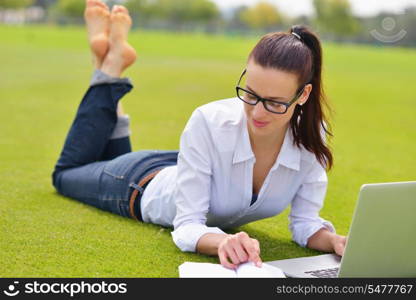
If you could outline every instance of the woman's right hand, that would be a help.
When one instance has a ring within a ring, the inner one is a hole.
[[[259,243],[256,239],[250,238],[248,234],[244,232],[240,232],[236,234],[231,234],[224,238],[219,245],[218,250],[218,254],[220,261],[221,265],[227,268],[234,269],[241,263],[249,261],[253,262],[256,266],[260,267],[262,263],[260,256],[260,248]]]

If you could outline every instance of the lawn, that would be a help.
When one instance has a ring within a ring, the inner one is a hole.
[[[217,258],[180,251],[171,240],[171,229],[149,224],[139,224],[135,221],[102,211],[57,194],[51,184],[51,173],[78,105],[87,87],[92,70],[84,28],[26,27],[0,27],[0,92],[2,108],[0,116],[0,277],[178,277],[178,265],[185,261],[218,262]],[[334,108],[332,145],[336,164],[329,174],[329,187],[321,216],[333,222],[339,234],[347,235],[360,186],[365,183],[415,180],[416,162],[416,99],[414,91],[416,62],[416,50],[347,45],[324,44],[324,79],[327,94]],[[147,149],[177,149],[180,134],[191,113],[197,106],[210,101],[234,96],[234,86],[244,66],[247,55],[258,39],[138,31],[131,34],[131,41],[139,55],[137,63],[125,74],[132,78],[135,85],[135,89],[122,100],[132,120],[132,141],[134,150]],[[260,241],[264,261],[319,254],[320,252],[300,247],[292,241],[288,225],[288,208],[283,214],[246,225],[229,232],[244,230]]]

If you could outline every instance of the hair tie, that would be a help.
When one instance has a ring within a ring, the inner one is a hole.
[[[302,40],[299,34],[296,33],[292,31],[291,34],[295,36],[297,38],[302,41]]]

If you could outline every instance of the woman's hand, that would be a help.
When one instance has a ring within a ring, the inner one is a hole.
[[[334,236],[332,240],[332,245],[335,253],[339,255],[339,256],[343,256],[344,253],[347,240],[347,236],[335,235]]]
[[[256,266],[260,267],[262,262],[260,256],[260,248],[259,243],[256,239],[250,238],[248,234],[244,232],[238,232],[240,233],[230,235],[221,241],[218,248],[218,254],[220,261],[223,266],[231,269],[235,269],[239,264],[249,261],[253,262]],[[232,262],[231,264],[228,259]]]

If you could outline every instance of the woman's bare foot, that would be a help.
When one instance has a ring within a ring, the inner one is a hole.
[[[86,8],[84,14],[84,18],[87,26],[88,36],[90,47],[92,52],[93,60],[96,69],[100,69],[104,59],[108,52],[109,48],[110,17],[110,12],[108,6],[104,3],[99,0],[86,0]]]
[[[111,21],[109,39],[109,50],[103,62],[101,70],[102,71],[107,74],[114,77],[120,77],[123,71],[129,66],[135,62],[137,54],[133,47],[128,44],[127,39],[128,33],[131,26],[132,22],[127,9],[123,6],[119,5],[115,5],[111,11],[110,20]]]

